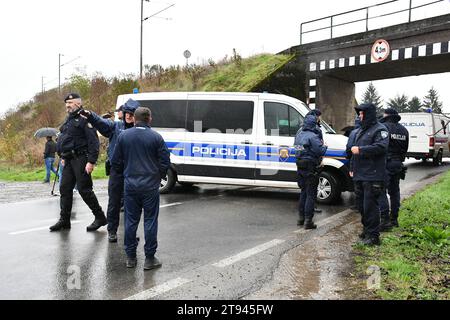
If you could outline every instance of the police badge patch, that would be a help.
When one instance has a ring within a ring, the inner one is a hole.
[[[381,136],[384,140],[385,139],[389,136],[389,133],[386,131],[381,131]]]

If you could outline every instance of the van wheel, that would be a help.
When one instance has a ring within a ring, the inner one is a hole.
[[[442,149],[441,151],[440,149],[436,157],[434,158],[433,159],[433,164],[434,166],[438,166],[442,165],[442,161],[443,155]]]
[[[169,169],[166,176],[162,179],[161,180],[160,189],[159,187],[160,194],[165,194],[170,193],[170,192],[173,188],[176,182],[176,177],[174,171],[171,169]]]
[[[337,201],[340,196],[341,192],[340,188],[334,175],[333,175],[326,171],[323,171],[319,176],[319,181],[317,197],[317,202],[325,204],[331,204]]]

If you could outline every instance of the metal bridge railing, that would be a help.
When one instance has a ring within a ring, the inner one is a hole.
[[[399,2],[401,0],[392,0],[386,2],[353,10],[340,13],[322,18],[316,19],[301,23],[300,30],[300,45],[303,44],[303,35],[325,30],[330,29],[330,38],[328,39],[333,39],[333,34],[334,28],[365,21],[365,32],[369,31],[369,21],[375,19],[389,16],[405,12],[408,12],[408,22],[411,22],[411,15],[413,10],[436,4],[447,0],[437,0],[430,2],[418,5],[413,6],[413,0],[409,0],[409,4],[408,8],[397,10],[390,12],[374,16],[370,16],[370,9],[377,7],[381,7],[386,6],[395,2]],[[358,12],[365,13],[365,18],[358,19],[339,23],[335,24],[336,18],[349,14]],[[319,22],[329,20],[329,25],[325,27],[321,27],[316,29],[304,31],[306,25]]]

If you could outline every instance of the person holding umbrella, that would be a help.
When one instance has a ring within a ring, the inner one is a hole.
[[[49,183],[50,181],[50,177],[52,171],[58,177],[58,173],[53,166],[55,159],[56,148],[56,144],[53,140],[51,135],[46,137],[47,140],[44,151],[44,158],[46,170],[46,175],[45,179],[42,183]]]

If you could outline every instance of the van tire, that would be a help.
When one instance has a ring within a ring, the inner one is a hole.
[[[319,176],[319,181],[317,199],[317,203],[328,204],[332,204],[336,202],[340,197],[341,193],[341,189],[337,181],[336,176],[331,173],[326,171],[322,171]]]
[[[434,166],[438,166],[442,165],[442,161],[443,155],[442,148],[438,153],[434,159],[433,157],[433,164]]]
[[[176,176],[173,170],[171,169],[169,169],[166,176],[161,180],[161,184],[159,190],[161,195],[162,194],[166,194],[171,192],[176,182]]]

